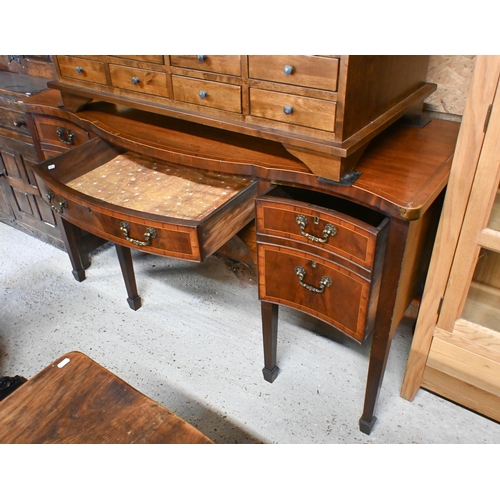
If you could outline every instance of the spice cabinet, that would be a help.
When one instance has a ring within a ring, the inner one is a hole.
[[[316,176],[336,181],[350,177],[362,153],[372,138],[402,116],[412,117],[420,115],[423,102],[437,87],[426,82],[428,56],[212,56],[208,55],[106,56],[74,56],[60,55],[54,57],[59,79],[48,85],[61,91],[65,108],[76,112],[92,101],[100,100],[134,107],[206,125],[279,142],[293,155],[300,159]]]

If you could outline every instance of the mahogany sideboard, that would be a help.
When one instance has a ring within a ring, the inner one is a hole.
[[[398,121],[373,139],[357,164],[358,179],[348,183],[335,182],[318,177],[279,143],[109,103],[95,102],[75,113],[47,105],[58,93],[52,90],[33,98],[27,106],[35,127],[50,114],[66,119],[69,130],[73,125],[95,137],[34,167],[41,193],[70,234],[78,227],[115,243],[126,282],[131,308],[140,307],[129,248],[182,258],[201,260],[254,216],[248,209],[249,200],[256,199],[259,291],[262,307],[265,368],[265,380],[272,381],[277,376],[276,347],[279,304],[295,307],[324,320],[359,342],[372,340],[363,413],[360,420],[360,430],[370,434],[375,421],[374,410],[394,332],[410,302],[417,296],[424,280],[444,190],[446,185],[459,127],[458,123],[434,119],[421,128]],[[79,183],[88,180],[101,168],[121,155],[152,162],[145,170],[166,173],[168,168],[244,179],[246,194],[229,201],[229,206],[218,207],[200,222],[146,212],[110,198],[99,199],[97,191],[82,192]],[[83,279],[85,274],[78,242],[70,236],[68,249],[77,279]],[[189,252],[182,253],[175,237],[163,238],[161,230],[189,234]],[[321,286],[323,275],[331,280],[331,284]],[[165,247],[166,241],[173,242],[174,248]],[[277,280],[282,284],[281,288],[272,287]]]
[[[291,65],[276,56],[261,59],[250,56],[83,56],[76,62],[67,56],[56,56],[59,80],[48,83],[53,88],[27,99],[19,107],[25,113],[39,162],[33,169],[41,198],[53,214],[72,263],[74,277],[81,282],[89,265],[90,235],[94,244],[111,240],[115,245],[127,289],[129,306],[136,309],[140,307],[130,248],[183,259],[202,261],[255,218],[256,252],[263,325],[265,379],[272,383],[278,373],[276,349],[279,305],[291,306],[321,319],[361,343],[372,339],[361,431],[370,433],[375,422],[374,411],[394,331],[411,301],[418,295],[424,279],[459,128],[454,121],[414,119],[424,98],[435,88],[425,83],[424,58],[390,57],[298,56]],[[317,99],[329,129],[316,129]],[[232,85],[238,87],[235,111],[222,108],[231,102]],[[320,69],[337,65],[331,74]],[[271,101],[255,98],[272,94]]]

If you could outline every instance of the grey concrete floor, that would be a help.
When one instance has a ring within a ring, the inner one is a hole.
[[[286,443],[291,444],[354,443],[500,443],[500,425],[421,389],[412,403],[402,399],[399,395],[411,341],[411,319],[403,320],[394,339],[376,411],[378,420],[370,437],[358,431],[358,421],[362,410],[370,344],[360,346],[320,321],[288,308],[280,308],[278,355],[280,373],[273,385],[263,380],[261,371],[263,364],[260,314],[256,278],[251,272],[236,272],[222,259],[211,257],[201,264],[178,261],[133,251],[137,282],[143,305],[137,312],[129,309],[114,246],[108,244],[93,254],[86,280],[80,283],[73,278],[68,257],[63,251],[0,223],[0,374],[32,377],[58,357],[70,351],[81,351],[156,401],[167,407],[199,429],[216,443]]]

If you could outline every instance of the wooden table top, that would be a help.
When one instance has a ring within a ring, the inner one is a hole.
[[[82,353],[72,352],[59,358],[19,388],[0,403],[0,444],[33,444],[37,443],[56,444],[145,444],[149,443],[174,444],[201,444],[212,443],[207,437],[172,412],[144,395]]]
[[[422,128],[407,125],[398,121],[373,139],[355,169],[362,174],[352,185],[348,186],[318,178],[299,160],[286,151],[280,143],[239,134],[129,108],[125,108],[101,102],[94,103],[81,112],[71,113],[60,108],[51,108],[50,103],[57,104],[60,97],[57,92],[49,91],[31,97],[26,103],[26,111],[52,114],[70,121],[120,147],[146,155],[192,167],[251,176],[273,182],[292,184],[346,198],[406,220],[417,220],[446,186],[460,126],[460,123],[435,118]]]

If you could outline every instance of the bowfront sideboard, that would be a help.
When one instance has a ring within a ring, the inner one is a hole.
[[[115,243],[131,309],[141,306],[130,249],[201,262],[249,225],[256,250],[258,293],[262,308],[265,380],[273,382],[278,374],[277,357],[278,307],[292,307],[323,320],[361,344],[372,339],[364,406],[359,429],[369,435],[375,421],[375,407],[393,335],[409,304],[420,292],[425,276],[459,129],[458,123],[436,119],[424,121],[417,116],[424,94],[433,90],[424,82],[426,58],[321,56],[86,56],[82,57],[56,56],[59,79],[48,85],[53,88],[26,101],[25,106],[40,162],[32,168],[43,200],[54,214],[70,257],[75,278],[81,282],[90,263],[82,234]],[[404,84],[396,82],[405,67]],[[61,142],[66,152],[56,151]]]

